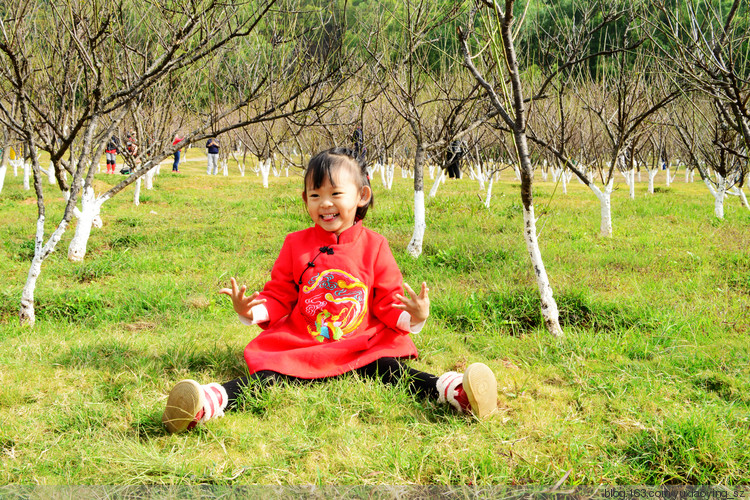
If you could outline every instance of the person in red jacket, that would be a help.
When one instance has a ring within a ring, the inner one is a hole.
[[[174,152],[174,159],[173,163],[172,172],[180,173],[179,172],[180,154],[181,150],[179,149]],[[183,138],[179,136],[179,133],[175,134],[172,145],[176,145],[182,142]]]
[[[259,326],[263,331],[243,350],[249,375],[221,384],[201,385],[193,380],[181,380],[170,392],[162,420],[169,432],[180,432],[223,414],[225,409],[234,407],[245,391],[257,391],[268,385],[282,380],[296,382],[330,378],[351,372],[392,384],[404,381],[411,392],[421,397],[449,403],[458,410],[484,418],[497,409],[497,384],[494,373],[485,364],[473,363],[464,374],[449,372],[439,377],[410,368],[400,359],[417,357],[417,349],[408,334],[420,332],[429,314],[429,289],[423,281],[418,293],[405,283],[385,238],[361,224],[374,199],[365,163],[354,151],[344,148],[335,148],[318,154],[311,160],[305,173],[303,199],[315,226],[287,235],[264,290],[246,295],[247,289],[231,278],[231,287],[219,291],[230,297],[242,323]]]

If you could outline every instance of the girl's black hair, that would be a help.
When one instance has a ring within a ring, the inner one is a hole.
[[[366,162],[363,157],[358,157],[353,149],[343,147],[337,147],[323,151],[319,153],[311,159],[305,171],[304,179],[305,193],[309,182],[314,189],[318,189],[326,179],[334,186],[335,185],[332,175],[332,170],[340,165],[344,157],[349,160],[358,167],[358,175],[355,171],[355,178],[360,188],[366,186],[370,187],[370,182]],[[374,195],[371,188],[371,194],[370,199],[366,205],[357,208],[355,216],[355,221],[363,220],[370,206],[374,205]]]

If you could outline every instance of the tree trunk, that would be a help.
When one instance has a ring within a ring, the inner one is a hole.
[[[93,188],[89,186],[85,188],[81,196],[82,208],[78,216],[78,220],[75,233],[68,249],[68,260],[76,262],[83,261],[86,253],[88,239],[89,239],[92,227],[99,216],[100,209],[105,199],[96,199]]]
[[[152,190],[153,188],[153,178],[155,173],[156,167],[154,167],[149,169],[149,170],[145,175],[145,186],[147,190]]]
[[[22,291],[21,304],[19,312],[19,321],[21,326],[34,326],[35,322],[35,308],[34,295],[36,283],[41,271],[41,267],[44,260],[55,248],[67,227],[67,223],[64,219],[52,235],[46,245],[42,245],[44,235],[45,215],[39,215],[37,222],[37,228],[35,240],[35,250],[33,259],[29,269],[26,282]]]
[[[407,247],[407,251],[412,257],[416,258],[421,255],[424,236],[426,229],[426,220],[425,205],[423,185],[423,173],[424,149],[421,144],[416,147],[414,170],[414,230],[412,238]]]
[[[540,295],[541,312],[545,326],[548,332],[555,337],[563,337],[563,332],[559,323],[559,313],[539,247],[537,234],[535,213],[533,203],[533,172],[529,156],[525,133],[516,132],[515,136],[520,160],[521,194],[524,218],[524,237],[535,275]],[[518,101],[515,106],[518,113],[521,105]]]
[[[271,165],[271,159],[269,158],[260,163],[260,168],[262,179],[263,187],[268,189],[269,184],[268,179],[269,181],[269,176]]]
[[[30,190],[30,181],[31,167],[30,163],[24,161],[23,166],[23,186],[24,190]]]
[[[485,203],[485,207],[489,209],[491,201],[492,191],[494,180],[494,176],[491,176],[490,178],[486,196]]]
[[[443,180],[445,176],[445,172],[443,169],[439,169],[439,172],[437,176],[429,193],[429,198],[433,198],[435,197],[442,180]]]
[[[629,191],[630,199],[633,200],[635,199],[635,169],[631,169],[629,173]]]
[[[591,183],[590,187],[600,201],[601,220],[600,225],[600,234],[605,237],[612,237],[611,197],[611,195],[613,188],[614,178],[612,178],[603,191]]]
[[[2,158],[0,158],[0,193],[1,193],[4,185],[4,181],[7,171],[6,156],[7,158],[7,148],[5,148],[2,155]]]
[[[738,187],[737,190],[743,207],[750,209],[750,205],[746,196],[743,189],[744,188]]]
[[[139,206],[140,202],[140,192],[141,188],[142,178],[139,177],[135,182],[134,191],[134,204],[135,206]]]
[[[648,193],[653,194],[654,194],[654,183],[655,177],[658,172],[658,166],[657,168],[651,169],[648,170],[649,180],[648,189]]]

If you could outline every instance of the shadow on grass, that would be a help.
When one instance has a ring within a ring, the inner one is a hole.
[[[432,302],[432,314],[457,331],[473,331],[486,328],[514,335],[521,335],[543,327],[540,298],[536,290],[527,289],[507,292],[472,293],[468,298],[464,295],[447,296]],[[649,311],[643,311],[617,304],[594,302],[582,291],[563,292],[556,296],[560,322],[563,327],[607,332],[637,328],[643,331],[653,331],[658,325]]]
[[[163,354],[155,356],[121,342],[109,341],[73,347],[52,360],[53,364],[68,368],[94,368],[116,374],[125,371],[160,373],[211,372],[215,376],[230,379],[246,373],[246,368],[241,349],[234,346],[216,346],[212,349],[200,350],[178,346],[168,348]]]

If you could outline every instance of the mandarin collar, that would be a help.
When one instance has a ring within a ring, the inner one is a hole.
[[[355,242],[359,237],[363,228],[361,221],[356,221],[353,226],[347,229],[339,235],[337,235],[324,229],[317,224],[314,227],[316,237],[324,243],[329,245],[334,244],[345,244]]]

